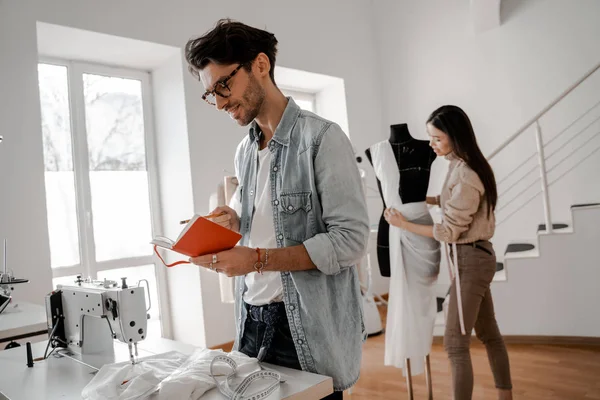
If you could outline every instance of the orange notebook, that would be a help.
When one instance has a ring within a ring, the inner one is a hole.
[[[156,236],[151,242],[154,246],[154,250],[163,263],[168,267],[186,263],[190,261],[179,261],[172,264],[166,264],[158,252],[156,247],[160,247],[180,253],[189,257],[194,257],[221,252],[232,248],[238,243],[241,238],[240,234],[235,232],[196,214],[186,225],[180,234],[176,241],[160,236]]]

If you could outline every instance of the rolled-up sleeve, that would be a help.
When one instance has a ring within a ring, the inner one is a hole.
[[[483,191],[482,188],[465,181],[461,180],[452,188],[450,198],[445,202],[443,211],[444,215],[442,223],[434,225],[433,235],[436,240],[448,243],[453,243],[457,241],[462,233],[468,230],[474,215],[478,209]]]
[[[330,275],[339,273],[341,269],[356,265],[365,254],[369,232],[369,224],[367,208],[360,175],[356,164],[355,157],[350,141],[338,125],[332,124],[318,137],[316,145],[318,149],[314,162],[315,181],[322,208],[322,217],[328,232],[317,234],[303,243],[312,261],[321,272]]]

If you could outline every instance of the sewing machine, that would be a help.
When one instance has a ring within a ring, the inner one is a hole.
[[[58,285],[56,289],[45,297],[49,339],[49,344],[54,348],[59,347],[66,348],[82,356],[91,355],[110,356],[114,351],[114,339],[127,344],[129,349],[130,360],[133,364],[138,354],[137,343],[144,340],[147,334],[147,311],[144,286],[127,286],[126,278],[122,278],[122,283],[120,288],[115,281],[106,280],[102,281],[84,280],[79,276],[74,285]]]
[[[0,352],[0,364],[2,368],[0,375],[0,399],[80,399],[84,388],[103,365],[127,361],[126,344],[129,350],[129,360],[134,363],[133,347],[137,356],[137,345],[140,340],[140,360],[153,355],[174,351],[189,355],[196,350],[195,346],[159,337],[146,340],[147,316],[144,286],[127,286],[124,277],[120,288],[115,281],[95,281],[78,278],[73,285],[60,285],[45,298],[49,340]],[[265,364],[265,366],[287,376],[286,381],[272,397],[283,399],[319,399],[333,393],[333,382],[329,377],[273,365]],[[208,400],[222,400],[223,396],[215,387],[201,398]],[[51,356],[47,353],[50,346],[57,352]]]

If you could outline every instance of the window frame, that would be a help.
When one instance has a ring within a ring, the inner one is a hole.
[[[79,264],[52,268],[52,279],[81,274],[83,278],[90,277],[97,279],[97,272],[125,268],[153,265],[157,286],[159,305],[159,312],[163,336],[170,336],[171,329],[169,319],[164,317],[168,315],[168,306],[167,276],[165,269],[161,268],[154,254],[96,262],[93,228],[91,188],[90,184],[89,155],[87,139],[83,77],[85,73],[120,78],[137,80],[141,82],[141,88],[145,146],[146,166],[148,181],[151,232],[152,236],[162,231],[160,199],[157,161],[156,140],[154,128],[151,76],[151,72],[78,61],[47,57],[38,57],[38,64],[49,64],[67,68],[68,97],[75,192],[76,212],[80,259]]]
[[[296,88],[284,87],[280,87],[280,89],[285,96],[290,96],[294,99],[298,100],[307,101],[312,104],[313,108],[312,112],[316,113],[318,112],[317,105],[317,94],[315,93],[300,90]]]

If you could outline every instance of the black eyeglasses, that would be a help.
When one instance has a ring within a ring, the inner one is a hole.
[[[231,96],[231,89],[228,84],[228,83],[233,77],[245,64],[240,64],[225,78],[215,83],[211,91],[207,91],[202,95],[202,99],[206,101],[209,105],[216,105],[216,95],[219,95],[220,97],[227,98]]]

